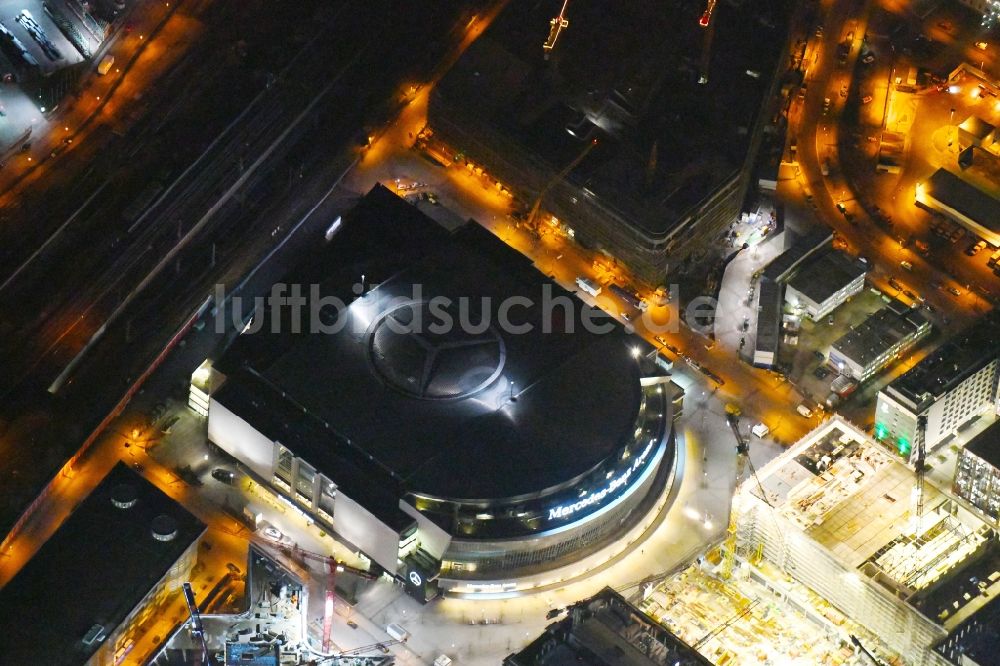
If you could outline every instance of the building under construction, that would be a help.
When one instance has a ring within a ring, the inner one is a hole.
[[[962,503],[927,483],[918,483],[913,470],[855,426],[836,415],[758,471],[757,478],[743,484],[734,498],[734,515],[720,568],[725,576],[735,570],[771,568],[799,584],[880,639],[879,651],[916,666],[966,663],[947,659],[936,649],[1000,590],[1000,558],[995,531]]]
[[[712,663],[609,587],[604,589],[597,594],[569,607],[565,618],[547,627],[544,633],[520,651],[510,655],[503,662],[504,666],[567,666],[581,664],[604,666],[627,664],[634,666],[707,666]]]

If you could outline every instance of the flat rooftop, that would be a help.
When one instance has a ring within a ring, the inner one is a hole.
[[[967,118],[959,125],[959,129],[968,133],[978,139],[985,139],[996,127],[978,116],[972,115]]]
[[[766,277],[760,280],[759,289],[759,309],[756,328],[755,351],[772,352],[777,357],[781,334],[781,322],[784,287],[780,284]]]
[[[471,46],[436,87],[435,94],[467,123],[485,123],[498,130],[503,139],[496,144],[512,143],[534,155],[557,173],[577,158],[593,137],[600,143],[565,178],[590,192],[647,233],[664,234],[695,206],[712,195],[744,166],[765,95],[770,89],[786,37],[789,3],[784,0],[766,3],[720,3],[713,15],[714,44],[709,61],[707,84],[699,84],[700,62],[706,30],[698,25],[704,3],[616,3],[612,6],[601,0],[574,0],[567,9],[568,27],[563,30],[547,61],[541,48],[549,33],[551,19],[559,13],[562,0],[509,3],[487,31]]]
[[[569,607],[566,618],[549,626],[542,635],[519,652],[508,656],[504,661],[504,666],[658,666],[708,666],[712,663],[657,622],[610,588],[605,588],[595,596]]]
[[[785,280],[801,263],[818,251],[827,246],[832,241],[833,235],[827,228],[816,228],[799,237],[795,237],[790,246],[773,260],[764,268],[763,276],[778,282]],[[787,235],[795,236],[791,231],[785,231]]]
[[[925,403],[932,402],[953,389],[1000,355],[1000,339],[996,336],[1000,326],[1000,315],[992,313],[974,323],[958,336],[953,338],[922,360],[910,370],[891,383],[886,389],[889,394],[903,398],[920,411]]]
[[[859,277],[866,274],[868,270],[867,264],[836,250],[830,248],[820,254],[812,256],[804,261],[792,277],[785,283],[818,304],[823,303],[837,292],[853,282]]]
[[[609,317],[583,304],[543,276],[522,256],[474,223],[449,232],[379,185],[343,220],[342,228],[316,259],[284,281],[289,284],[320,284],[323,296],[342,298],[347,307],[325,311],[321,318],[337,331],[324,334],[244,334],[217,366],[229,378],[215,398],[273,439],[287,444],[339,484],[345,474],[338,461],[354,452],[357,466],[378,468],[408,493],[454,500],[491,500],[541,497],[575,483],[632,439],[642,400],[640,367],[632,348],[649,349]],[[519,333],[500,325],[500,307],[512,296],[520,299],[508,313],[511,325],[532,327]],[[606,332],[586,331],[580,318],[593,315]],[[471,324],[489,323],[477,332],[458,323],[464,318]],[[455,325],[435,328],[443,312]],[[359,299],[353,289],[363,278],[366,291]],[[555,298],[567,305],[549,308],[544,304]],[[292,438],[310,450],[294,449]]]
[[[924,514],[918,535],[914,531],[911,497],[915,482],[915,473],[853,425],[836,415],[757,472],[768,501],[780,515],[799,527],[808,537],[824,547],[843,564],[862,573],[904,598],[938,586],[974,557],[989,539],[990,532],[984,522],[967,512],[952,513],[951,501],[929,482],[924,485]],[[761,493],[754,484],[744,484],[744,490],[759,498]]]
[[[894,301],[887,306],[875,312],[860,324],[850,330],[833,343],[832,348],[863,366],[867,366],[877,360],[882,354],[907,337],[912,335],[929,322],[919,308],[911,308],[898,301]]]
[[[113,632],[203,532],[206,526],[162,491],[122,463],[117,464],[0,593],[0,603],[5,610],[0,616],[0,659],[5,663],[79,666],[101,646],[100,641],[86,647],[82,641],[94,625],[102,625],[107,633]],[[154,538],[154,524],[161,535],[175,534],[168,542]]]
[[[995,195],[983,190],[944,168],[939,168],[924,185],[925,194],[994,233],[1000,234],[1000,200]]]

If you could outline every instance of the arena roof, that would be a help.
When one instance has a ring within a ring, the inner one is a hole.
[[[431,497],[463,500],[529,498],[557,491],[588,474],[632,436],[641,400],[640,371],[632,347],[648,348],[609,317],[582,304],[536,271],[529,261],[474,223],[450,233],[379,185],[348,215],[328,248],[286,282],[322,285],[322,295],[342,297],[349,306],[337,313],[324,311],[324,322],[344,327],[337,334],[244,335],[218,366],[230,377],[216,399],[223,403],[242,390],[232,384],[263,381],[273,388],[268,401],[289,403],[299,419],[273,418],[273,409],[245,390],[241,404],[255,409],[236,412],[251,422],[266,421],[287,431],[323,425],[331,434],[321,446],[349,448],[376,465],[410,492]],[[459,321],[461,304],[468,303],[467,318],[474,325],[488,315],[494,325],[476,332],[436,331],[429,324],[445,311]],[[532,331],[515,335],[496,325],[502,302],[513,295],[522,298],[509,312],[513,324],[532,324]],[[572,310],[554,307],[550,333],[543,333],[545,300],[562,299]],[[592,316],[609,330],[604,334],[582,330],[581,316]],[[332,464],[318,470],[340,484],[343,470]],[[352,286],[363,281],[367,293],[353,300]],[[422,318],[420,333],[401,332]],[[448,306],[436,299],[452,299]]]
[[[102,644],[101,639],[88,646],[82,640],[95,625],[101,625],[105,634],[111,634],[166,574],[206,527],[178,503],[124,464],[119,462],[15,576],[0,592],[0,644],[0,662],[14,664],[78,665],[85,662]],[[162,532],[155,539],[153,529]],[[162,539],[171,533],[175,535],[169,540]]]

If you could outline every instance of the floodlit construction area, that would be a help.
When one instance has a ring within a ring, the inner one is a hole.
[[[865,631],[801,585],[789,580],[765,562],[758,567],[742,561],[727,580],[705,560],[645,591],[641,609],[717,665],[768,664],[795,666],[812,666],[816,664],[860,666],[869,664],[850,642],[850,635],[858,635],[865,644],[871,646],[875,641]]]
[[[734,563],[759,556],[772,567],[804,585],[882,640],[878,651],[887,656],[897,655],[907,664],[947,664],[933,648],[944,640],[959,621],[970,616],[1000,589],[990,570],[996,568],[996,534],[984,521],[949,496],[925,482],[920,493],[916,474],[854,425],[836,415],[758,471],[756,478],[744,483],[734,499],[734,517],[729,540],[722,549],[722,574],[733,570]],[[971,571],[983,584],[967,589]]]

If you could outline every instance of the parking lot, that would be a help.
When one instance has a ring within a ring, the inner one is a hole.
[[[76,74],[73,69],[86,68],[84,52],[92,56],[97,52],[104,38],[104,26],[88,14],[76,0],[53,0],[44,3],[40,0],[0,0],[0,72],[3,82],[0,86],[0,161],[6,161],[34,137],[44,135],[48,129],[45,114],[53,110],[43,100],[52,97],[40,91],[50,89],[58,92],[66,89]]]

